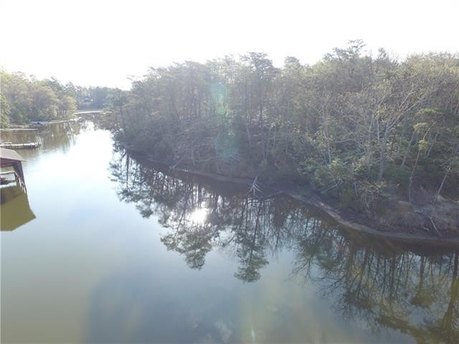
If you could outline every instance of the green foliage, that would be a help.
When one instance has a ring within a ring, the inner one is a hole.
[[[386,183],[382,182],[371,183],[367,181],[363,181],[356,184],[356,195],[358,195],[359,203],[363,210],[371,213],[385,209],[383,206],[378,206],[382,200],[386,187]]]
[[[9,121],[10,111],[11,113],[10,107],[6,99],[3,94],[0,94],[0,128],[7,128],[9,125]]]
[[[406,166],[390,165],[387,169],[385,173],[385,176],[387,180],[396,185],[407,185],[408,181],[409,181],[410,171]]]
[[[356,196],[354,190],[349,186],[347,186],[342,188],[340,193],[339,196],[339,206],[342,208],[348,208],[353,206],[356,202]]]
[[[266,179],[281,178],[310,183],[319,190],[335,197],[345,206],[358,202],[362,209],[373,209],[388,190],[425,189],[435,192],[444,178],[444,185],[453,185],[457,174],[451,163],[457,155],[459,144],[458,126],[459,108],[459,58],[453,55],[435,54],[413,56],[402,62],[392,60],[383,49],[376,58],[363,55],[363,41],[351,41],[347,47],[335,49],[321,61],[311,66],[303,65],[294,57],[287,58],[282,69],[275,68],[269,58],[264,53],[249,53],[238,59],[227,57],[204,64],[189,62],[151,70],[149,75],[135,83],[118,110],[122,130],[126,140],[138,148],[171,160],[178,164],[220,173],[244,176],[259,176]]]
[[[2,127],[8,123],[17,124],[24,124],[33,121],[45,121],[59,119],[63,119],[71,117],[76,110],[76,101],[71,89],[66,88],[55,79],[45,80],[37,80],[32,77],[28,78],[24,75],[20,73],[9,73],[2,71],[0,72],[1,86],[1,109]]]

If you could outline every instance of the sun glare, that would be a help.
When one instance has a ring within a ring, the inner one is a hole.
[[[198,224],[199,225],[204,224],[207,218],[208,213],[208,209],[204,208],[198,208],[194,209],[189,218],[189,221],[194,224]]]

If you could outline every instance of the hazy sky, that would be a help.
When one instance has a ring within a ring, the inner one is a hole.
[[[280,67],[285,56],[294,56],[309,64],[316,62],[334,47],[343,47],[348,40],[360,38],[366,42],[368,50],[375,53],[380,46],[401,58],[411,53],[434,51],[459,52],[459,0],[414,1],[410,0],[321,0],[307,1],[283,0],[279,1],[237,0],[43,0],[0,0],[0,65],[9,72],[20,71],[42,78],[54,76],[64,83],[70,81],[83,86],[94,85],[129,88],[129,76],[142,76],[150,66],[156,67],[189,60],[202,62],[229,54],[238,55],[250,51],[265,51]]]

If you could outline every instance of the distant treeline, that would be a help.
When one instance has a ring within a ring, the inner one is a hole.
[[[187,62],[163,68],[152,68],[142,80],[134,82],[131,90],[124,99],[118,98],[116,106],[120,115],[120,129],[117,137],[134,148],[147,152],[155,158],[192,168],[240,176],[258,176],[266,181],[288,181],[311,184],[318,190],[339,200],[343,206],[355,205],[373,213],[380,200],[398,193],[410,201],[442,195],[457,199],[459,187],[459,56],[449,54],[429,54],[412,56],[403,61],[394,60],[382,49],[375,57],[363,54],[363,42],[353,41],[343,49],[335,49],[315,65],[303,65],[294,57],[287,57],[282,68],[275,68],[272,62],[264,53],[249,53],[238,59],[227,57],[205,63]]]
[[[27,77],[22,73],[9,73],[5,71],[0,71],[1,92],[0,97],[1,127],[6,127],[12,124],[26,124],[32,121],[46,121],[69,118],[74,114],[77,109],[101,109],[112,105],[113,96],[119,91],[105,87],[84,87],[76,86],[71,83],[63,84],[54,78],[42,80],[38,80],[33,77]]]

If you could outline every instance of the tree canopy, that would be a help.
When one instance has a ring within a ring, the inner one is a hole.
[[[344,206],[358,206],[359,210],[373,211],[383,196],[396,192],[412,202],[434,195],[440,195],[457,198],[459,186],[458,152],[459,142],[459,57],[451,54],[429,54],[412,56],[403,61],[392,60],[382,48],[376,56],[364,55],[362,41],[351,41],[347,47],[335,49],[315,65],[304,65],[294,57],[287,57],[282,68],[276,68],[265,54],[251,52],[237,59],[229,56],[204,63],[189,62],[179,63],[163,68],[152,68],[144,78],[133,83],[132,89],[119,108],[120,124],[118,138],[136,149],[145,151],[157,158],[192,168],[240,176],[258,176],[266,181],[286,180],[313,185],[319,191],[336,198]]]
[[[111,106],[117,99],[120,90],[105,87],[85,87],[77,86],[71,83],[63,84],[54,78],[49,79],[39,80],[32,76],[28,77],[21,73],[9,73],[0,69],[1,92],[0,96],[1,128],[6,127],[10,124],[25,124],[35,121],[47,121],[64,119],[68,119],[74,114],[77,109],[83,110],[92,109],[100,110]]]
[[[8,73],[4,71],[0,71],[1,89],[1,109],[2,127],[6,127],[9,123],[22,124],[28,123],[31,121],[45,121],[69,118],[77,110],[77,103],[72,93],[70,85],[63,85],[53,78],[46,80],[38,80],[32,77],[30,79],[21,73]]]

